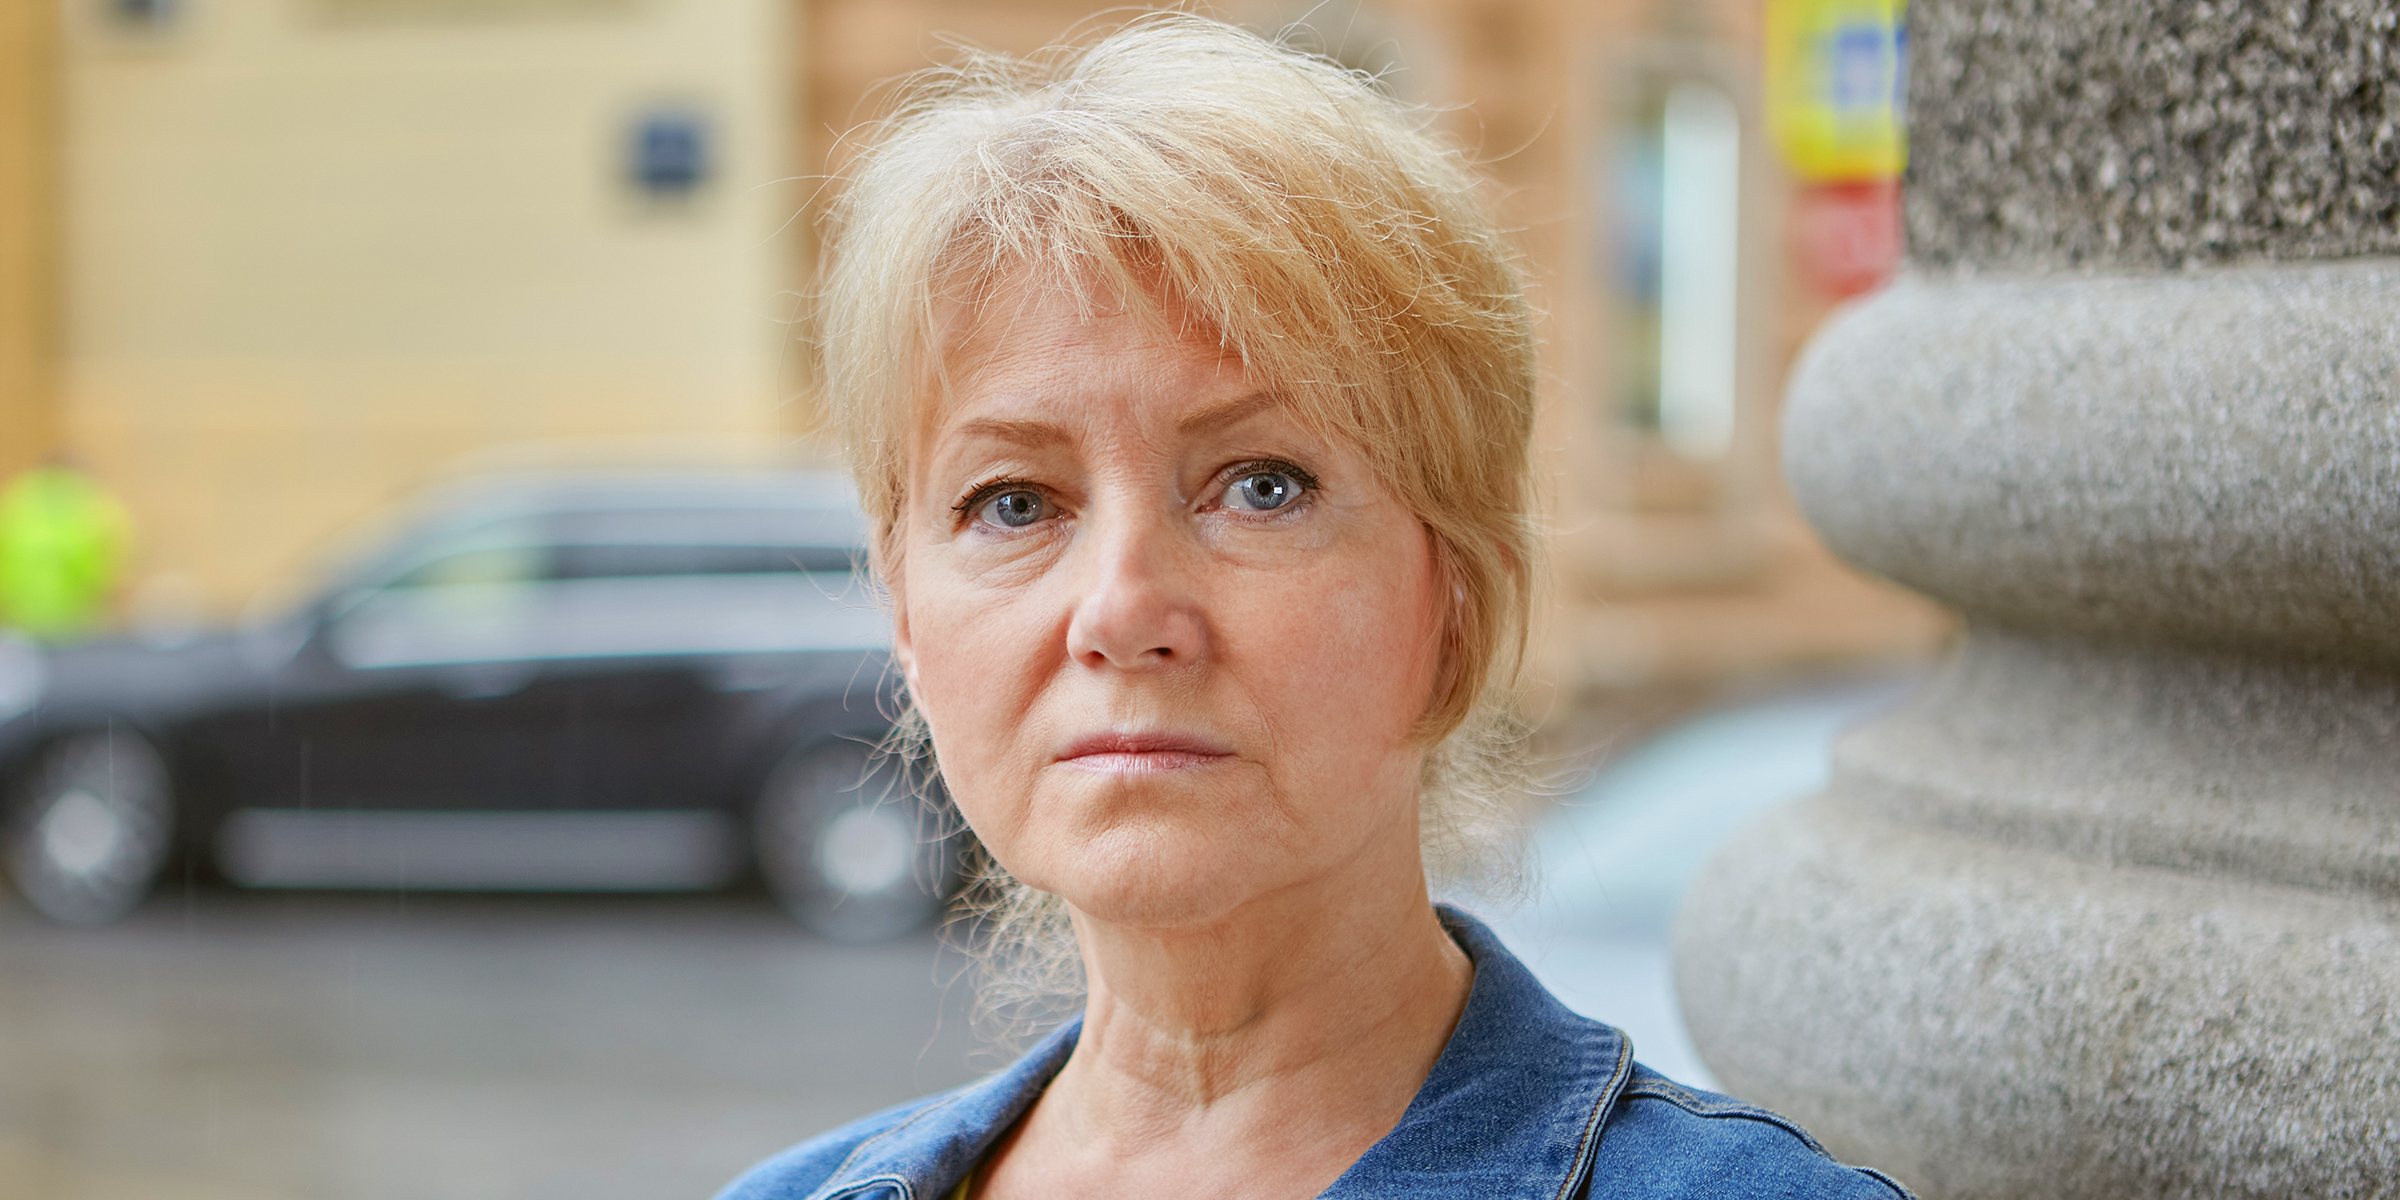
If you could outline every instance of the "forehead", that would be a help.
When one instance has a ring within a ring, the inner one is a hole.
[[[1073,287],[1018,278],[987,291],[977,302],[949,301],[936,311],[936,360],[916,403],[916,430],[921,443],[975,427],[997,409],[1057,421],[1097,421],[1112,417],[1161,416],[1186,407],[1218,408],[1225,400],[1268,393],[1218,337],[1213,326],[1171,298],[1155,294],[1131,296],[1093,284]]]

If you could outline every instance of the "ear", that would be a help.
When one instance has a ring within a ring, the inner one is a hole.
[[[895,594],[893,598],[892,617],[892,658],[899,666],[905,680],[913,692],[916,684],[916,665],[905,607]]]
[[[880,590],[888,608],[892,631],[891,655],[912,690],[916,681],[915,669],[916,665],[903,591],[892,567],[892,558],[886,547],[889,532],[870,538],[866,567]]]

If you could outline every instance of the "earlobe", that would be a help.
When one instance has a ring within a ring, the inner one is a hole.
[[[892,615],[892,635],[891,652],[893,660],[899,667],[905,680],[913,691],[916,684],[916,662],[905,612],[895,604]]]
[[[889,569],[892,559],[886,548],[889,532],[872,539],[868,566],[873,578],[881,582],[883,599],[891,620],[891,655],[912,690],[916,683],[915,660],[906,607],[901,588]]]

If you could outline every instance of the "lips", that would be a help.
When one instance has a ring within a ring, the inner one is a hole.
[[[1057,761],[1073,768],[1106,773],[1145,773],[1197,769],[1231,758],[1231,748],[1202,737],[1171,733],[1142,733],[1110,732],[1080,738],[1059,754]]]

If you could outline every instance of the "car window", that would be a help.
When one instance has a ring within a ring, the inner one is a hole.
[[[643,543],[566,544],[554,547],[553,577],[567,580],[692,575],[741,575],[791,572],[850,573],[858,553],[850,548],[780,544],[707,544]]]
[[[681,508],[564,511],[552,515],[547,530],[554,547],[553,574],[558,579],[614,579],[677,576],[757,575],[790,573],[849,574],[862,558],[862,520],[855,511],[803,508],[693,506]]]
[[[425,531],[402,541],[372,561],[336,592],[329,612],[335,616],[377,593],[417,594],[511,590],[551,578],[552,552],[539,519],[514,516],[467,526]]]
[[[771,546],[855,547],[863,545],[864,518],[857,510],[787,507],[709,506],[695,505],[688,507],[565,510],[551,513],[546,522],[550,538],[561,544],[638,546],[643,545]]]
[[[863,562],[863,520],[853,511],[798,508],[692,508],[573,510],[491,523],[444,538],[420,558],[380,584],[379,589],[483,588],[555,581],[796,573],[849,575]]]
[[[386,586],[396,588],[443,588],[486,585],[532,583],[555,577],[552,548],[539,545],[504,545],[465,550],[437,557],[409,570]]]

